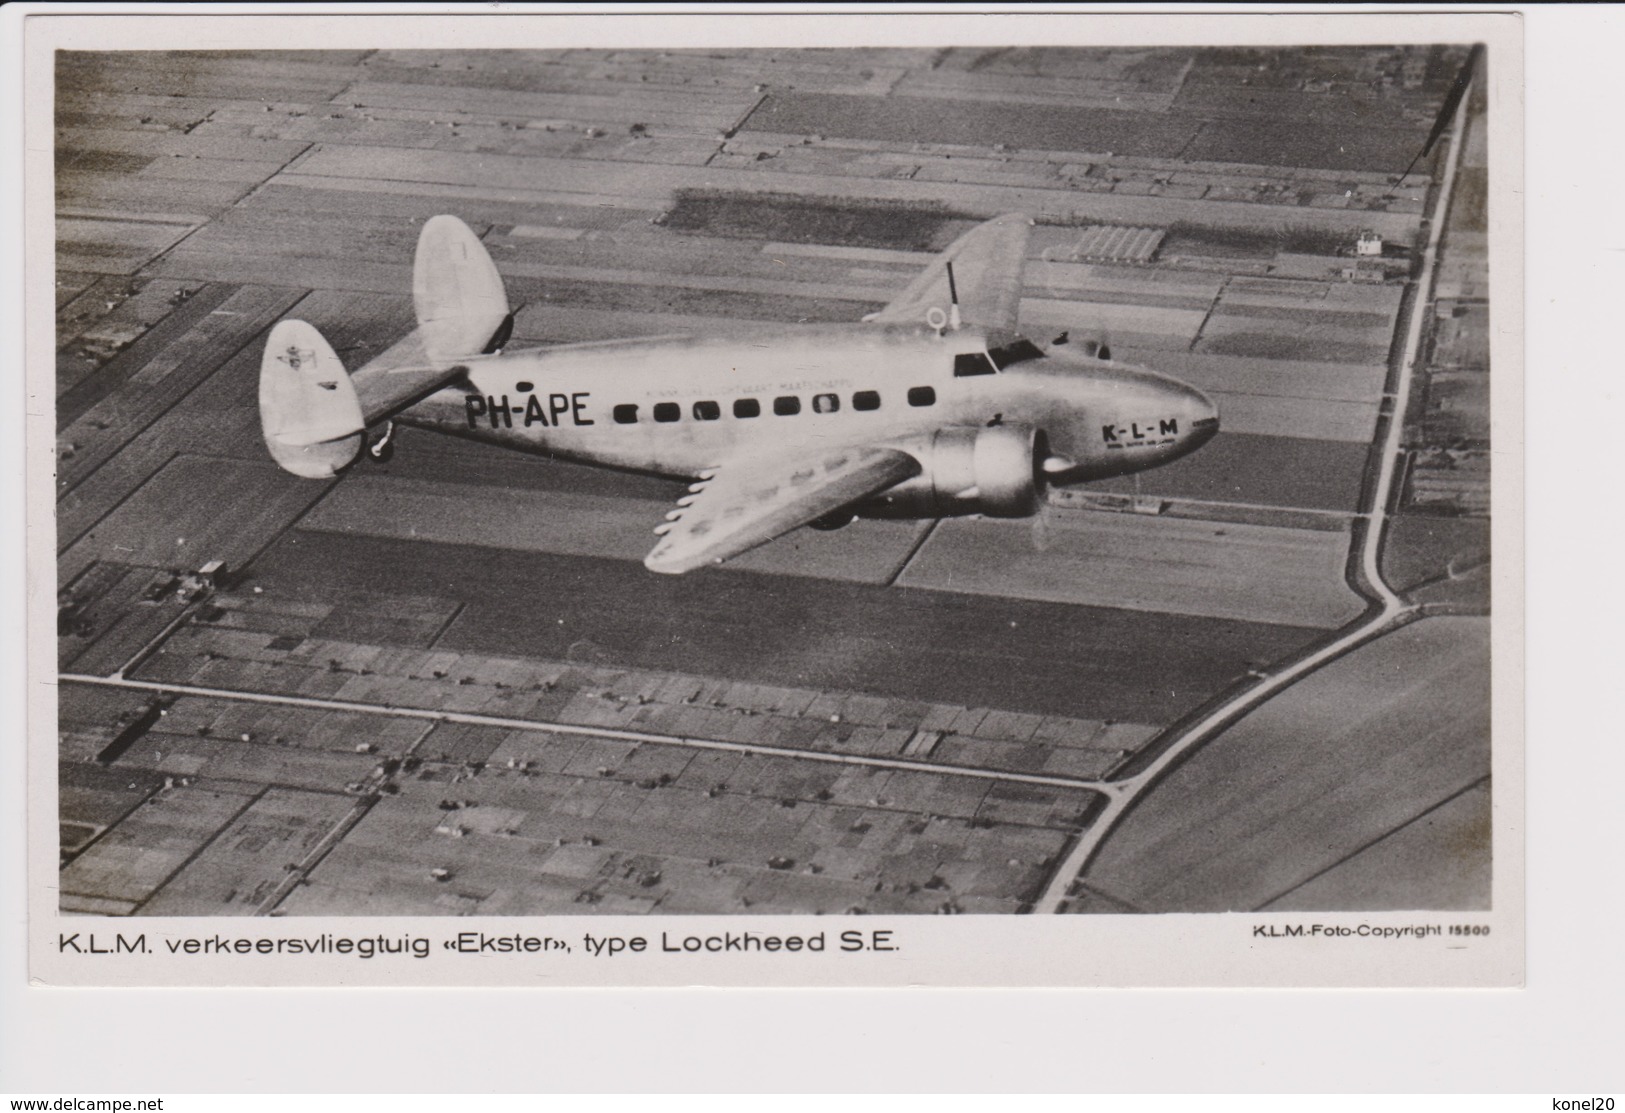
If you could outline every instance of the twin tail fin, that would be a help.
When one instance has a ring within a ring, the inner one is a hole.
[[[453,215],[431,217],[420,233],[414,264],[413,297],[418,326],[409,336],[357,372],[352,380],[330,345],[311,324],[286,319],[272,328],[262,360],[259,393],[262,433],[272,456],[286,471],[307,478],[331,478],[353,463],[364,447],[366,426],[398,412],[465,371],[460,361],[497,350],[506,342],[513,323],[502,280],[483,244],[467,225]]]

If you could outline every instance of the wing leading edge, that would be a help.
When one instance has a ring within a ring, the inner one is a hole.
[[[643,563],[653,572],[676,574],[729,559],[920,473],[920,464],[911,454],[894,448],[859,446],[794,457],[742,459],[718,469],[712,478],[696,486],[698,492],[680,501],[665,534]]]
[[[922,323],[933,307],[948,315],[951,302],[947,263],[952,263],[962,319],[966,323],[1015,332],[1022,289],[1022,278],[1032,222],[1026,214],[1013,213],[999,216],[970,230],[948,247],[889,305],[864,320],[882,323]]]

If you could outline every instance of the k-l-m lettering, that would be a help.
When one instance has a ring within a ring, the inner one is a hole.
[[[115,935],[110,946],[105,938],[99,942],[94,932],[85,934],[81,942],[81,932],[68,935],[59,934],[58,950],[60,954],[65,952],[96,954],[147,954],[148,948],[144,933],[129,937],[119,933]]]

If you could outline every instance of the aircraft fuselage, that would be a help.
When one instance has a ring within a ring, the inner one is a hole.
[[[1050,453],[1064,458],[1046,477],[1051,484],[1069,484],[1133,472],[1167,463],[1200,447],[1218,430],[1217,410],[1201,392],[1166,376],[1054,348],[1046,352],[1015,336],[974,328],[939,333],[929,327],[862,325],[779,326],[735,336],[661,337],[507,352],[464,360],[467,374],[398,415],[402,422],[534,453],[645,473],[692,479],[720,463],[805,449],[905,443],[946,428],[1023,423],[1041,431]]]

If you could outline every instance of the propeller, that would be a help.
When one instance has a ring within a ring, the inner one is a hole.
[[[1037,496],[1037,509],[1030,519],[1033,550],[1040,552],[1049,551],[1055,540],[1052,518],[1053,506],[1048,496],[1051,480],[1077,468],[1076,460],[1050,450],[1047,437],[1041,430],[1034,446],[1034,453],[1037,464],[1034,477]]]
[[[1047,482],[1049,478],[1061,475],[1072,470],[1077,466],[1075,461],[1069,457],[1055,453],[1047,453],[1040,464],[1040,470]]]
[[[1046,499],[1041,499],[1037,511],[1031,518],[1030,536],[1033,550],[1040,553],[1049,551],[1054,543],[1054,536],[1052,518],[1052,504]]]

